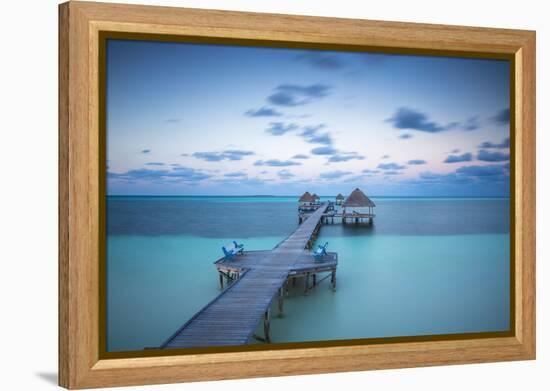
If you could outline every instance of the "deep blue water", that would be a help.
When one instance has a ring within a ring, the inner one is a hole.
[[[377,206],[374,227],[323,225],[318,241],[328,241],[330,250],[339,252],[338,289],[333,293],[325,282],[307,297],[303,296],[300,281],[285,304],[285,316],[272,321],[273,342],[283,342],[495,331],[509,329],[509,281],[510,277],[509,198],[372,198]],[[109,351],[139,350],[145,347],[158,346],[182,324],[219,293],[217,277],[212,262],[220,257],[220,247],[234,239],[244,242],[247,249],[270,249],[297,228],[297,197],[111,197],[107,201],[107,338]]]

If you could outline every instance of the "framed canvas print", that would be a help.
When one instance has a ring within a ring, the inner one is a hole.
[[[60,386],[82,388],[528,359],[535,359],[535,32],[526,31],[78,2],[60,4],[60,303]]]

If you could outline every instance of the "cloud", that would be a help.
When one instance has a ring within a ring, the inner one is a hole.
[[[456,174],[465,176],[470,177],[487,177],[502,176],[506,175],[506,169],[505,165],[486,165],[482,166],[465,166],[461,167],[456,170]]]
[[[285,169],[280,171],[276,174],[282,179],[287,179],[291,178],[295,176],[293,173],[288,170]]]
[[[393,176],[402,174],[403,173],[399,171],[395,171],[391,170],[389,171],[385,171],[384,174],[385,175]]]
[[[382,156],[381,155],[381,159],[387,159],[391,157],[391,156],[386,154]]]
[[[186,167],[178,167],[178,170],[154,169],[135,169],[120,173],[107,172],[108,179],[112,179],[130,182],[138,181],[157,182],[187,182],[185,183],[198,182],[210,178],[211,175],[195,169]]]
[[[229,160],[233,161],[238,160],[242,160],[243,157],[247,156],[254,155],[254,152],[250,151],[238,150],[227,150],[219,152],[196,152],[191,155],[198,159],[204,160],[206,161],[213,162],[225,160]]]
[[[363,173],[368,174],[375,174],[380,173],[380,170],[366,169],[362,170]]]
[[[165,164],[161,162],[148,162],[144,164],[147,166],[164,166]]]
[[[363,160],[365,157],[361,155],[356,152],[339,152],[334,154],[328,159],[329,164],[330,163],[337,162],[345,162],[351,160]]]
[[[438,180],[446,177],[450,174],[444,174],[434,173],[430,171],[425,171],[427,172],[421,172],[419,175],[420,178],[424,180],[428,180],[432,181],[433,180]]]
[[[476,130],[480,128],[479,120],[477,116],[473,116],[466,120],[462,125],[462,129],[469,131]]]
[[[328,96],[328,93],[331,87],[323,84],[314,84],[307,86],[302,86],[294,84],[282,84],[275,88],[275,92],[266,99],[272,104],[280,106],[292,107],[296,106],[305,105],[322,98]]]
[[[444,131],[447,127],[430,120],[426,114],[407,107],[400,107],[392,117],[385,121],[392,123],[395,128],[400,129],[409,129],[433,133]]]
[[[499,162],[508,161],[510,157],[510,155],[506,153],[503,153],[496,151],[493,152],[483,149],[478,152],[477,159],[481,161],[492,162]]]
[[[151,149],[144,149],[140,152],[143,154],[147,154],[151,152]]]
[[[192,156],[198,159],[199,159],[212,162],[215,161],[220,161],[225,159],[225,157],[223,153],[217,152],[196,152],[192,154]]]
[[[410,160],[406,163],[409,165],[422,165],[426,164],[426,161],[421,159],[412,159],[414,160]]]
[[[348,177],[343,180],[344,183],[357,182],[359,182],[363,180],[366,176],[367,175],[356,175],[354,176]]]
[[[266,130],[269,133],[276,136],[282,135],[288,132],[290,132],[297,129],[298,127],[295,123],[286,124],[282,122],[271,122]]]
[[[509,177],[509,169],[507,165],[495,164],[497,165],[471,166],[464,166],[457,168],[454,172],[444,174],[429,172],[423,172],[419,174],[420,181],[416,182],[416,184],[424,185],[427,184],[465,184],[494,182],[505,182]]]
[[[268,166],[277,167],[294,166],[301,165],[301,163],[290,160],[283,161],[276,159],[271,159],[267,160],[259,160],[254,163],[255,166]]]
[[[456,154],[460,152],[460,149],[456,148],[458,149],[454,149],[450,152],[453,154]]]
[[[492,117],[491,118],[495,123],[501,125],[505,125],[510,123],[510,108],[505,108]]]
[[[304,154],[298,154],[294,155],[291,159],[309,159],[309,156]]]
[[[446,125],[446,128],[450,130],[450,129],[463,128],[463,124],[457,121],[453,121],[455,122],[451,122]]]
[[[333,147],[332,146],[333,142],[332,138],[328,132],[320,133],[319,130],[325,128],[325,123],[313,126],[306,126],[300,134],[306,142],[314,144],[322,144],[325,146],[314,148],[310,151],[314,155],[330,155],[327,161],[327,164],[331,163],[346,162],[350,160],[362,160],[366,157],[355,152],[348,152],[340,151]]]
[[[273,181],[272,179],[263,179],[256,177],[250,178],[246,176],[241,177],[229,177],[213,179],[210,181],[219,184],[229,184],[233,185],[237,184],[241,186],[261,186]]]
[[[414,136],[408,133],[403,133],[405,134],[402,134],[398,137],[401,139],[409,139],[413,137]]]
[[[173,123],[171,124],[178,123],[179,123],[184,119],[180,118],[169,118],[164,121],[167,123]]]
[[[251,109],[245,112],[244,114],[245,116],[254,117],[276,117],[284,115],[280,112],[274,109],[264,106],[262,107],[258,109]]]
[[[506,149],[510,147],[510,138],[506,138],[500,143],[494,143],[487,141],[479,145],[479,148],[485,148],[483,149],[491,148]]]
[[[224,174],[225,177],[236,178],[242,177],[246,177],[248,175],[244,172],[231,172]]]
[[[472,154],[470,153],[465,153],[461,155],[449,155],[444,161],[444,163],[450,163],[467,162],[472,160]]]
[[[386,170],[401,170],[406,168],[406,166],[397,164],[398,163],[382,163],[377,166],[379,169]]]
[[[320,52],[316,51],[314,52],[309,52],[298,56],[295,58],[299,61],[303,61],[316,68],[326,70],[338,70],[344,68],[345,64],[341,60],[340,58],[335,55],[331,54],[327,54]]]
[[[227,150],[223,151],[223,153],[229,161],[230,160],[242,160],[242,158],[246,156],[250,156],[256,154],[252,151],[240,150]]]
[[[321,147],[318,147],[311,150],[311,153],[315,155],[332,155],[337,153],[338,151],[334,148],[330,146],[325,146]]]
[[[314,126],[308,126],[304,127],[300,135],[306,142],[316,144],[328,145],[332,145],[333,141],[331,135],[327,132],[321,133],[318,131],[326,127],[326,124],[322,123]]]
[[[353,172],[336,170],[336,171],[323,172],[318,176],[322,179],[338,179],[344,176],[351,174]]]

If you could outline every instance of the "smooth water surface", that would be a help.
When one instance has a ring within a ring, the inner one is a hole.
[[[307,296],[303,296],[303,281],[298,281],[285,305],[284,318],[273,317],[271,331],[273,342],[285,342],[494,331],[509,329],[509,283],[510,277],[509,198],[373,198],[377,205],[374,227],[331,225],[323,225],[318,242],[329,241],[329,250],[338,252],[337,291],[333,293],[326,280]],[[186,321],[219,293],[217,274],[212,263],[221,256],[221,246],[234,239],[245,244],[246,249],[271,249],[298,227],[296,197],[195,197],[107,197],[107,342],[109,351],[127,351],[159,346]]]

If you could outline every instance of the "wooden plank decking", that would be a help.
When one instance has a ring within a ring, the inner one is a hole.
[[[314,262],[311,253],[307,250],[312,244],[320,226],[321,219],[328,206],[323,205],[296,229],[296,231],[272,250],[246,252],[242,255],[237,256],[231,261],[220,260],[215,263],[219,270],[238,272],[240,277],[188,321],[161,346],[161,348],[176,348],[243,345],[249,342],[260,322],[264,321],[264,338],[269,342],[269,307],[276,296],[280,296],[279,309],[282,310],[282,297],[284,293],[284,286],[289,276],[309,275],[308,269],[316,272],[333,270],[332,278],[334,279],[337,260],[336,254],[330,252],[326,262]],[[306,279],[306,293],[308,284],[308,279]]]

